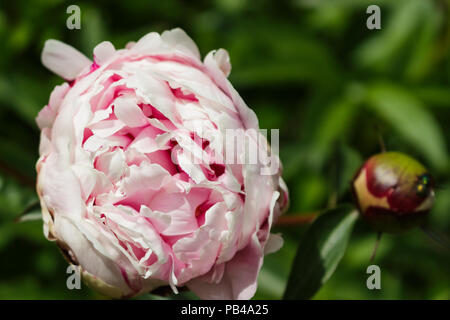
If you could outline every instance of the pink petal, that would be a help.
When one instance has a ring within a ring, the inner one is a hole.
[[[36,121],[40,129],[47,128],[45,127],[51,128],[60,105],[70,86],[66,83],[55,87],[51,94],[48,105],[43,108],[39,113],[36,119]]]
[[[102,154],[96,158],[95,167],[96,169],[101,171],[113,182],[117,181],[125,174],[126,170],[125,156],[121,148],[117,148],[116,150]]]
[[[74,223],[65,217],[57,216],[55,220],[55,229],[59,239],[68,245],[76,258],[83,269],[94,276],[99,278],[104,282],[111,286],[118,288],[122,292],[122,296],[126,296],[132,292],[131,288],[126,283],[123,278],[119,267],[115,264],[113,260],[109,259],[95,249],[91,242],[77,228]]]
[[[159,150],[159,146],[155,140],[156,136],[161,132],[160,130],[150,126],[145,128],[137,135],[133,141],[129,146],[129,148],[132,148],[142,153],[151,153]]]
[[[276,252],[277,251],[283,246],[284,241],[280,234],[270,234],[268,239],[265,245],[264,249],[264,253],[265,255]]]
[[[143,126],[149,123],[147,118],[141,109],[137,104],[136,97],[126,96],[118,97],[114,102],[114,106],[115,106],[114,110],[116,117],[130,127],[138,127]]]
[[[86,67],[90,66],[91,62],[87,57],[74,48],[64,43],[57,40],[50,39],[45,42],[44,48],[41,57],[42,63],[50,70],[56,74],[67,80],[74,80],[81,72]]]
[[[97,64],[101,65],[106,62],[109,58],[113,56],[115,52],[115,49],[112,43],[108,41],[103,41],[94,48],[94,59]]]
[[[189,54],[194,55],[198,59],[200,59],[200,54],[197,46],[193,40],[180,28],[176,28],[171,30],[162,32],[161,39],[175,49],[179,49]]]
[[[242,250],[236,253],[233,259],[225,264],[225,268],[222,279],[217,283],[213,282],[214,269],[206,275],[192,280],[186,284],[194,293],[202,299],[216,300],[221,299],[228,300],[232,299],[243,300],[251,299],[256,292],[257,284],[257,277],[262,264],[263,256],[262,250],[256,236],[253,236],[251,242]]]
[[[204,58],[204,63],[207,69],[208,73],[212,78],[215,83],[224,91],[233,102],[236,109],[239,113],[243,124],[246,129],[252,128],[256,129],[259,128],[258,120],[253,110],[248,107],[238,93],[233,87],[224,74],[223,68],[227,69],[223,62],[224,58],[224,53],[219,53],[219,57],[215,57],[216,52],[212,51]]]
[[[214,54],[214,59],[217,64],[217,66],[227,78],[231,71],[231,65],[229,56],[228,52],[224,49],[218,49]]]

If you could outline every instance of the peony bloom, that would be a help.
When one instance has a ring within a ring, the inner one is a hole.
[[[38,115],[37,122],[41,130],[40,157],[36,165],[38,174],[37,191],[41,201],[45,237],[56,242],[70,263],[79,267],[85,281],[96,290],[112,297],[129,297],[168,285],[177,293],[177,287],[185,286],[204,299],[249,299],[254,295],[264,255],[282,247],[282,237],[270,233],[271,225],[288,203],[287,190],[278,170],[269,174],[263,172],[268,166],[279,165],[279,157],[270,154],[267,141],[259,131],[257,118],[227,80],[231,67],[227,52],[222,49],[210,52],[202,62],[196,45],[181,29],[175,29],[161,34],[151,33],[117,51],[110,42],[103,42],[95,47],[92,61],[73,48],[56,40],[47,40],[42,55],[42,62],[49,69],[68,81],[54,89],[48,103]],[[236,143],[232,160],[224,156],[231,143],[225,133],[232,129],[245,133],[237,136],[243,144]],[[245,147],[257,149],[260,160],[249,163]]]

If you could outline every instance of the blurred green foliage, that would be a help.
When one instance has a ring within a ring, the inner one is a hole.
[[[233,68],[230,79],[247,103],[258,114],[261,128],[279,128],[281,134],[280,151],[291,196],[290,214],[301,214],[325,208],[336,201],[350,201],[349,183],[354,172],[364,159],[379,151],[378,136],[383,135],[388,149],[405,152],[417,158],[429,167],[441,187],[437,193],[437,202],[430,217],[432,228],[450,234],[450,158],[448,149],[450,138],[450,0],[401,0],[393,1],[311,0],[271,1],[267,0],[163,1],[65,1],[59,0],[13,1],[0,0],[0,299],[23,298],[103,298],[87,288],[70,291],[66,288],[66,264],[55,245],[44,239],[41,221],[18,223],[12,221],[30,204],[37,200],[34,185],[39,136],[34,120],[39,110],[47,103],[50,92],[61,80],[45,69],[39,61],[45,39],[54,38],[67,42],[91,57],[94,46],[104,40],[110,40],[118,49],[149,32],[181,27],[195,40],[203,56],[212,49],[223,47],[229,51]],[[449,299],[449,256],[418,230],[399,236],[384,236],[376,260],[382,271],[382,291],[366,289],[366,270],[376,234],[359,220],[351,237],[348,249],[335,273],[314,298],[321,299]],[[259,278],[259,287],[255,298],[276,299],[282,297],[292,261],[306,226],[275,228],[285,236],[285,245],[280,251],[267,257]],[[366,9],[371,3],[381,6],[381,30],[368,30]],[[66,9],[72,3],[81,7],[81,30],[68,30]]]

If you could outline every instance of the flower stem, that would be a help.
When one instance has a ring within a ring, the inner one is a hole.
[[[313,212],[309,213],[296,213],[288,215],[281,216],[274,224],[274,226],[278,227],[283,226],[297,226],[306,225],[312,223],[315,219],[318,216],[319,212]]]
[[[374,259],[376,255],[381,238],[382,234],[382,232],[378,232],[377,235],[377,237],[375,245],[369,261],[372,262]]]

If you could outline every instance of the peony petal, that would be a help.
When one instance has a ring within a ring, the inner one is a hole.
[[[41,57],[43,65],[56,74],[67,80],[73,80],[80,74],[83,69],[89,66],[92,62],[84,55],[74,48],[60,41],[51,39],[46,41],[44,47]]]
[[[81,191],[82,200],[86,201],[92,193],[95,197],[95,195],[104,193],[110,188],[112,187],[111,182],[107,178],[103,172],[95,170],[95,169],[88,165],[79,163],[71,166],[71,169],[76,177],[78,178]]]
[[[36,117],[36,122],[38,126],[41,130],[45,128],[51,128],[52,124],[53,124],[56,113],[49,105],[47,105],[39,112],[37,118]]]
[[[160,233],[167,229],[170,225],[172,220],[171,215],[166,213],[154,210],[152,210],[143,204],[141,207],[140,214],[144,216],[149,218],[154,226]]]
[[[276,252],[277,251],[283,246],[284,242],[284,241],[280,234],[270,234],[268,239],[265,245],[264,249],[264,253],[265,255]]]
[[[155,32],[150,32],[142,37],[135,43],[133,43],[130,47],[126,48],[128,49],[135,52],[145,53],[148,54],[155,53],[157,49],[161,47],[161,39],[159,34]]]
[[[160,147],[155,139],[160,132],[159,130],[150,126],[145,128],[137,135],[133,141],[129,146],[129,148],[132,148],[142,153],[151,153],[156,151],[160,149]]]
[[[168,172],[159,165],[155,164],[151,164],[143,162],[140,166],[133,165],[129,167],[130,172],[128,177],[124,178],[122,186],[123,190],[128,194],[131,194],[139,191],[146,190],[159,190],[163,185],[165,183],[171,179],[171,177]]]
[[[125,123],[128,127],[140,127],[145,125],[149,123],[147,118],[141,109],[137,104],[136,97],[127,96],[123,96],[118,98],[114,101],[114,112],[118,119]]]
[[[175,108],[174,98],[169,88],[165,82],[159,79],[152,77],[145,72],[137,72],[136,68],[141,69],[142,66],[137,65],[129,68],[129,72],[134,73],[126,81],[127,86],[130,88],[135,89],[137,96],[153,106],[167,118],[175,123],[178,122],[178,115]]]
[[[104,138],[109,137],[113,135],[120,130],[125,127],[125,125],[122,121],[118,120],[104,120],[89,126],[89,127],[95,135],[97,135],[100,137]]]
[[[162,32],[161,39],[172,47],[176,49],[180,48],[182,50],[189,53],[194,55],[196,58],[200,59],[200,54],[197,46],[193,40],[185,33],[185,31],[179,28],[176,28],[171,30]]]
[[[50,138],[51,131],[50,128],[43,128],[41,131],[40,137],[39,152],[40,156],[41,154],[41,158],[46,156],[51,153],[52,147],[52,146]]]
[[[88,272],[92,275],[99,278],[109,286],[117,288],[117,290],[121,292],[121,297],[126,296],[132,292],[131,290],[122,277],[119,267],[111,260],[107,258],[97,251],[93,246],[69,219],[59,216],[55,216],[55,230],[58,236],[58,239],[68,246],[79,264],[79,265],[83,266],[83,270]]]
[[[238,112],[240,116],[245,129],[251,128],[255,129],[259,128],[258,120],[253,110],[248,107],[238,93],[227,79],[222,69],[224,66],[222,61],[223,57],[218,56],[218,59],[215,58],[215,51],[210,51],[212,52],[208,53],[204,60],[205,65],[209,74],[217,85],[224,91],[233,102],[235,107]]]
[[[257,236],[253,236],[251,242],[241,251],[237,252],[233,259],[226,263],[224,273],[220,282],[214,283],[212,280],[213,270],[204,276],[196,278],[186,284],[194,293],[202,299],[217,300],[231,300],[229,299],[246,300],[252,298],[256,291],[257,285],[257,276],[262,264],[262,250],[256,237]]]
[[[110,58],[114,55],[115,51],[114,45],[111,42],[107,41],[103,41],[94,48],[94,60],[97,64],[101,65],[103,64]]]
[[[125,161],[125,156],[123,150],[118,148],[113,151],[105,153],[96,158],[96,162],[95,165],[96,169],[102,171],[110,180],[114,182],[119,180],[123,176],[124,176],[127,171],[127,167]]]
[[[228,52],[224,49],[218,49],[214,54],[214,59],[216,62],[218,67],[223,73],[227,78],[231,71],[231,65],[229,56]]]

